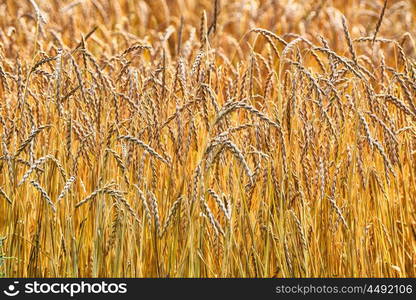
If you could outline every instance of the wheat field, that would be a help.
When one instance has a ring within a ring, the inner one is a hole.
[[[416,5],[414,1],[329,0],[325,1],[275,0],[86,0],[82,1],[40,0],[2,0],[0,8],[0,277],[416,277]]]

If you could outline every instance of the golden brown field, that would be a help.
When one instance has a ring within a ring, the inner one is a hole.
[[[344,1],[256,0],[223,1],[207,0],[88,0],[80,1],[44,0],[2,0],[0,7],[0,276],[7,277],[396,277],[416,277],[416,1],[385,1],[356,0]]]

